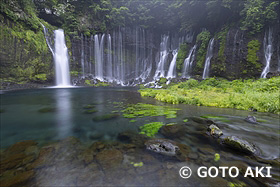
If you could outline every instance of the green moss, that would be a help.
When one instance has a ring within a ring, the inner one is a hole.
[[[84,113],[86,114],[90,114],[98,112],[98,110],[94,109],[88,109],[90,110],[85,110]]]
[[[128,122],[132,123],[136,122],[136,120],[131,120]]]
[[[226,70],[226,62],[225,64],[226,58],[225,53],[226,43],[226,39],[228,31],[228,27],[226,27],[222,29],[222,31],[217,34],[216,38],[219,42],[219,49],[218,54],[217,61],[215,61],[211,64],[211,68],[214,73],[215,71],[215,74],[220,74],[225,72]]]
[[[210,32],[208,31],[203,31],[197,35],[196,43],[200,43],[199,49],[198,49],[196,58],[197,62],[196,67],[197,70],[201,70],[203,67],[203,63],[204,65],[205,58],[207,51],[208,42],[209,42],[211,35],[210,37]]]
[[[38,112],[43,113],[52,113],[56,111],[56,108],[48,107],[40,109],[39,108]]]
[[[111,86],[107,83],[103,82],[99,82],[93,86],[98,87],[104,87]]]
[[[38,74],[34,76],[35,80],[40,81],[46,81],[47,79],[47,75],[45,74]]]
[[[214,158],[215,163],[216,162],[220,160],[220,155],[221,154],[215,153]]]
[[[136,103],[138,104],[132,105],[121,111],[123,112],[123,116],[127,118],[134,118],[139,117],[139,118],[143,117],[152,116],[166,116],[166,118],[176,118],[176,114],[178,109],[165,106],[159,106],[148,104],[140,103]]]
[[[179,49],[176,61],[176,67],[178,72],[181,72],[183,67],[184,61],[187,55],[188,45],[186,43],[182,43],[184,44],[181,44]]]
[[[167,80],[166,78],[161,77],[159,81],[160,84],[166,84]]]
[[[261,63],[259,61],[259,57],[258,59],[257,53],[260,49],[260,42],[257,40],[250,40],[252,41],[248,42],[248,47],[247,45],[248,49],[247,60],[250,64],[250,65],[254,65],[255,68],[261,68]]]
[[[140,131],[141,130],[139,134],[144,134],[149,137],[154,137],[155,135],[156,134],[157,134],[159,130],[164,124],[161,122],[151,122],[153,123],[149,123],[144,125],[140,127]]]
[[[95,108],[95,105],[93,104],[89,104],[83,107],[85,109],[91,109]]]
[[[119,117],[119,114],[111,113],[112,114],[107,114],[93,117],[92,120],[97,122],[111,120]]]
[[[70,75],[72,76],[76,76],[76,78],[79,74],[79,72],[77,71],[70,71]]]
[[[90,81],[92,80],[85,80],[85,84],[88,86],[93,86],[94,84]]]

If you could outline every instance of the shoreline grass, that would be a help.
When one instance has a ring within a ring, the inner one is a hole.
[[[209,106],[223,108],[233,108],[243,110],[251,110],[261,112],[267,112],[280,114],[279,98],[280,92],[280,77],[274,77],[270,79],[262,79],[254,80],[250,79],[246,80],[239,80],[229,81],[222,79],[209,78],[200,82],[196,80],[192,79],[176,84],[168,86],[166,89],[157,89],[147,88],[139,90],[141,96],[154,98],[160,101],[173,104],[188,104],[200,106]]]

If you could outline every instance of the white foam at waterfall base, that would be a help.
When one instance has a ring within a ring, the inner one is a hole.
[[[55,37],[55,44],[54,57],[55,65],[56,83],[56,87],[71,87],[70,80],[69,66],[68,59],[68,55],[67,48],[65,42],[64,33],[62,29],[59,29],[54,31]]]

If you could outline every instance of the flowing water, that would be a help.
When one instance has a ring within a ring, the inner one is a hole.
[[[259,166],[259,163],[231,150],[222,148],[219,144],[205,134],[208,125],[192,121],[192,117],[198,117],[203,115],[222,116],[214,121],[219,125],[225,136],[235,135],[254,143],[261,150],[260,157],[264,159],[274,159],[279,157],[279,130],[279,119],[277,115],[271,114],[209,107],[202,107],[186,105],[171,105],[162,103],[149,98],[142,98],[135,88],[126,88],[63,88],[28,90],[1,93],[1,130],[0,135],[2,149],[22,140],[35,140],[40,146],[51,145],[60,146],[59,152],[54,154],[59,154],[59,162],[51,161],[52,165],[36,171],[36,181],[43,185],[52,185],[56,184],[67,185],[70,179],[75,174],[93,178],[82,172],[87,170],[92,164],[85,166],[77,160],[68,160],[70,155],[80,158],[74,150],[82,148],[78,145],[73,146],[65,141],[58,144],[52,144],[73,135],[82,142],[83,146],[90,145],[95,142],[104,143],[119,142],[118,134],[128,131],[139,133],[139,127],[150,122],[176,123],[183,124],[187,130],[185,136],[173,139],[190,147],[194,160],[179,162],[170,158],[151,154],[142,147],[134,147],[130,152],[126,152],[129,145],[113,143],[109,146],[115,146],[124,154],[123,163],[115,170],[108,173],[105,165],[109,160],[104,163],[99,160],[104,170],[96,169],[90,173],[99,173],[92,182],[104,181],[100,185],[107,185],[110,176],[116,180],[113,185],[123,185],[122,181],[129,185],[162,185],[166,179],[169,185],[182,185],[187,181],[180,178],[178,172],[184,164],[194,169],[200,166],[246,163],[251,166]],[[181,109],[177,112],[177,117],[169,119],[163,116],[136,118],[132,122],[129,118],[124,118],[122,110],[131,104],[145,103]],[[216,184],[214,179],[200,179],[193,176],[187,185],[197,185]],[[94,117],[113,112],[120,115],[116,118],[104,121],[93,121]],[[258,124],[251,124],[244,121],[246,115],[253,115],[262,122]],[[85,114],[87,104],[94,105],[97,112],[92,114]],[[256,184],[256,180],[246,179],[239,179],[250,185]],[[145,162],[143,166],[138,168],[130,163],[139,161]],[[63,178],[53,174],[52,168],[63,173]],[[214,153],[219,153],[221,158],[219,162],[214,161]],[[96,159],[109,159],[105,156],[99,157],[97,152]],[[160,132],[154,138],[163,138]],[[273,169],[272,174],[279,176],[278,172]],[[190,120],[186,123],[182,122],[186,118]],[[70,178],[65,177],[70,175],[69,169],[72,173]],[[126,148],[117,147],[121,145],[128,147]],[[104,155],[107,152],[99,152]],[[117,154],[121,152],[114,150]],[[119,157],[114,155],[115,159]],[[58,156],[53,158],[58,159]]]
[[[266,31],[264,38],[263,44],[264,46],[265,62],[265,67],[262,72],[261,74],[261,78],[266,78],[266,77],[270,70],[270,63],[273,52],[272,43],[272,30],[270,27],[268,33]]]
[[[207,50],[207,53],[205,58],[206,60],[205,59],[205,64],[203,73],[202,78],[205,79],[209,77],[210,65],[211,59],[213,56],[213,50],[214,38],[212,38],[209,42]]]
[[[55,49],[54,56],[55,66],[56,82],[56,86],[61,87],[67,87],[71,86],[70,79],[70,75],[68,57],[68,53],[67,48],[65,42],[64,34],[63,30],[59,29],[54,31],[55,37]]]
[[[170,63],[169,69],[167,73],[167,77],[165,78],[171,79],[176,77],[176,61],[178,53],[178,49],[174,50],[173,49],[172,55],[173,53],[173,57],[171,62]]]
[[[182,78],[190,78],[191,76],[192,67],[195,57],[196,45],[194,45],[191,50],[190,50],[188,55],[186,59],[184,61],[182,76]]]

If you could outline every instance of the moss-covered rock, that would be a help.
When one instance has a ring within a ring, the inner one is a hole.
[[[223,141],[223,144],[230,148],[235,149],[233,150],[237,150],[244,153],[251,154],[256,154],[257,152],[257,151],[256,147],[252,144],[248,142],[247,141],[235,136],[230,136],[226,137]]]
[[[50,107],[44,107],[46,108],[39,109],[38,112],[41,113],[51,113],[56,112],[56,108]]]
[[[114,114],[106,114],[98,116],[93,117],[92,120],[97,122],[110,120],[118,118],[120,115],[118,114],[112,113]]]

